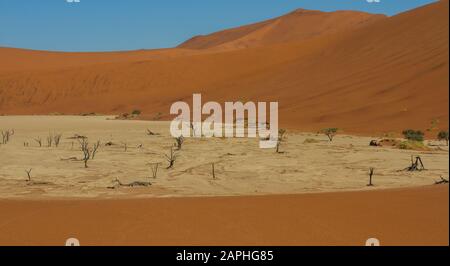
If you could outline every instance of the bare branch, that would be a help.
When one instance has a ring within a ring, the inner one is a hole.
[[[155,179],[157,178],[157,172],[158,174],[159,165],[162,163],[150,163],[149,166],[150,164],[152,174],[152,178]]]
[[[28,176],[27,182],[30,182],[31,180],[31,175],[32,169],[28,169],[30,170],[25,170],[26,174],[27,172],[27,178]]]
[[[176,142],[176,146],[178,150],[181,150],[183,144],[185,139],[183,138],[185,137],[182,136],[175,138]]]
[[[41,137],[37,137],[39,138],[33,139],[38,143],[39,147],[42,147],[42,141]]]
[[[15,130],[13,129],[11,130],[7,130],[3,131],[2,129],[1,133],[2,137],[2,142],[1,142],[2,144],[6,144],[10,141],[11,135],[12,137],[15,133]]]
[[[177,157],[172,147],[171,148],[170,153],[168,156],[167,154],[165,155],[166,159],[169,164],[169,166],[165,169],[169,169],[173,168],[175,162]]]
[[[53,137],[53,142],[56,148],[59,146],[61,138],[62,138],[62,134],[58,133],[59,134],[55,134]]]

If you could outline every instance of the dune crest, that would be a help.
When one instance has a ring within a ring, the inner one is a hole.
[[[274,19],[222,31],[203,36],[197,36],[185,42],[178,46],[179,48],[196,49],[236,49],[290,42],[297,41],[303,41],[320,36],[351,30],[363,27],[375,22],[387,18],[383,15],[377,15],[353,11],[326,12],[298,9],[288,14]]]

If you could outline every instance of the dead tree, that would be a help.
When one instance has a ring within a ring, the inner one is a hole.
[[[128,148],[128,144],[126,142],[122,142],[124,148],[124,152],[127,152]]]
[[[184,137],[182,136],[175,138],[176,142],[176,146],[178,150],[181,150],[182,146],[184,142]]]
[[[287,131],[284,129],[279,129],[278,136],[279,140],[282,141],[284,140],[284,137]]]
[[[10,140],[10,139],[15,133],[14,129],[10,130],[1,131],[2,137],[2,144],[7,144]]]
[[[436,186],[437,185],[450,183],[449,182],[449,181],[441,176],[440,179],[442,180],[438,181],[435,181]]]
[[[38,143],[39,147],[42,147],[42,139],[39,137],[35,139],[34,140]]]
[[[91,158],[92,154],[92,150],[89,148],[89,144],[87,139],[83,139],[79,140],[81,151],[83,152],[83,156],[82,160],[84,163],[85,168],[88,168],[88,162]]]
[[[278,133],[278,136],[276,148],[276,153],[282,153],[284,152],[280,152],[280,148],[281,144],[284,140],[284,137],[286,133],[286,130],[284,129],[280,129]]]
[[[157,178],[157,175],[160,163],[151,163],[150,165],[149,163],[151,170],[152,174],[152,178],[155,179]]]
[[[62,134],[55,134],[53,137],[53,142],[56,148],[59,146],[61,138],[62,138]]]
[[[92,153],[92,159],[94,159],[97,152],[101,144],[102,143],[98,140],[93,146]]]
[[[47,141],[47,147],[51,147],[53,142],[53,135],[51,134],[49,134],[46,139]]]
[[[85,166],[85,168],[88,168],[88,164],[87,164],[89,160],[93,160],[95,157],[101,144],[100,141],[98,141],[91,147],[89,147],[89,143],[87,138],[82,138],[84,139],[78,139],[78,140],[80,144],[81,151],[83,152],[83,156],[81,160],[84,162]]]
[[[28,169],[30,170],[25,170],[26,174],[27,172],[27,178],[28,176],[27,182],[31,182],[31,175],[32,169]]]
[[[321,132],[327,136],[329,138],[330,142],[332,142],[334,138],[338,131],[338,128],[325,128],[327,129],[323,129]]]
[[[426,170],[426,169],[420,156],[416,156],[415,160],[414,161],[414,156],[411,156],[411,166],[408,167],[404,169],[404,170],[412,172],[413,171],[419,171]]]
[[[169,155],[165,154],[166,159],[169,164],[167,168],[165,169],[169,169],[173,168],[175,162],[177,157],[172,147],[171,148],[170,153]]]
[[[215,165],[216,164],[212,163],[212,176],[214,180],[216,179],[215,170]]]
[[[372,182],[372,178],[374,174],[374,168],[371,167],[369,171],[369,184],[366,186],[374,186]]]

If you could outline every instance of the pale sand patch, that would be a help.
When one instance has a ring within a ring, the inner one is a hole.
[[[350,190],[367,190],[430,185],[442,175],[448,178],[448,147],[441,146],[445,150],[421,152],[369,147],[369,143],[372,138],[338,135],[332,143],[326,141],[326,136],[313,134],[288,132],[287,137],[281,147],[282,155],[272,150],[259,149],[258,139],[226,139],[218,138],[186,140],[181,151],[177,152],[178,158],[173,169],[167,170],[164,154],[168,154],[175,140],[169,135],[169,122],[126,121],[108,120],[108,117],[48,116],[0,116],[0,129],[15,129],[15,134],[7,145],[0,145],[0,198],[93,197],[115,198],[130,197],[211,196],[285,194]],[[109,147],[102,146],[95,159],[89,162],[89,168],[85,169],[82,162],[64,161],[60,159],[82,156],[77,140],[67,139],[76,134],[87,136],[92,144],[99,139],[102,143],[111,142],[117,144]],[[62,133],[63,137],[59,148],[38,147],[34,139],[41,136],[44,145],[48,133]],[[409,165],[411,155],[420,155],[428,171],[411,173],[400,171]],[[117,177],[124,183],[139,181],[151,182],[153,186],[142,188],[130,188],[108,189]],[[157,179],[151,179],[151,170],[147,164],[162,162]],[[49,184],[29,186],[26,181],[26,170],[31,168],[34,182],[48,182]],[[374,187],[367,187],[369,167],[375,167]],[[215,164],[217,180],[212,179],[211,163]],[[317,139],[319,143],[303,143],[308,138]],[[146,128],[161,135],[147,136]],[[28,142],[30,147],[24,147],[24,142]],[[124,143],[129,147],[124,152]]]

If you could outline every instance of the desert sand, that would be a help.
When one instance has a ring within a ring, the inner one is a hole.
[[[338,135],[331,143],[324,134],[289,132],[280,148],[280,155],[273,149],[259,149],[259,138],[187,138],[180,151],[173,147],[175,142],[169,131],[170,122],[127,121],[115,120],[111,117],[23,116],[0,116],[1,129],[15,129],[15,133],[8,145],[0,145],[0,198],[30,198],[69,197],[91,198],[195,196],[221,196],[246,195],[288,194],[353,190],[367,190],[431,185],[442,176],[448,178],[448,148],[444,142],[431,142],[430,151],[412,151],[383,147],[370,147],[369,142],[375,138]],[[101,145],[94,159],[88,162],[88,169],[81,160],[83,156],[78,140],[69,139],[76,135],[88,137],[92,146],[99,139]],[[411,156],[421,156],[427,170],[413,173],[401,170],[410,165]],[[116,179],[127,184],[134,182],[151,182],[152,186],[143,188],[124,188],[110,189]],[[59,147],[46,147],[46,136],[57,133],[63,134]],[[172,170],[165,168],[169,165],[164,156],[169,153],[172,147],[178,157]],[[368,172],[371,167],[375,168],[374,187],[366,187],[369,181]],[[150,163],[160,163],[157,178],[153,178]],[[32,169],[31,175],[35,185],[26,182],[28,169]],[[148,136],[147,129],[159,135]],[[212,163],[215,167],[215,179],[212,173]],[[36,140],[42,138],[42,148]],[[304,143],[308,139],[314,143]]]
[[[378,238],[382,245],[449,245],[449,223],[448,186],[437,186],[408,189],[384,190],[375,191],[294,195],[196,198],[172,198],[109,200],[84,200],[38,201],[0,200],[0,245],[63,245],[68,237],[76,237],[82,245],[344,245],[363,246],[368,238]]]
[[[366,240],[374,237],[380,240],[382,245],[448,245],[448,185],[432,185],[439,175],[448,176],[448,149],[443,143],[427,142],[433,150],[424,152],[408,151],[382,147],[369,147],[370,138],[345,135],[338,135],[331,144],[325,136],[311,133],[289,132],[281,147],[281,155],[273,150],[261,150],[256,139],[187,139],[178,153],[178,158],[173,169],[165,170],[164,154],[173,146],[174,140],[168,133],[169,122],[125,121],[96,116],[0,116],[0,125],[16,129],[10,142],[0,147],[0,245],[64,245],[66,239],[76,237],[84,245],[364,245]],[[87,170],[81,161],[66,161],[60,159],[83,156],[76,141],[67,138],[76,134],[86,136],[91,140],[100,140],[103,144]],[[40,147],[33,139],[57,132],[64,134],[59,147]],[[421,155],[428,170],[414,173],[399,170],[409,165],[410,155]],[[153,183],[148,187],[126,187],[108,188],[116,177],[125,183],[140,181]],[[151,172],[147,163],[163,162],[156,179],[150,178]],[[374,186],[368,188],[368,167],[375,167]],[[212,178],[211,167],[213,161],[216,167],[216,179]],[[26,170],[32,168],[32,181],[27,181]],[[147,136],[147,128],[159,135]],[[305,143],[306,139],[314,139],[314,143]],[[104,146],[108,141],[117,145]]]

